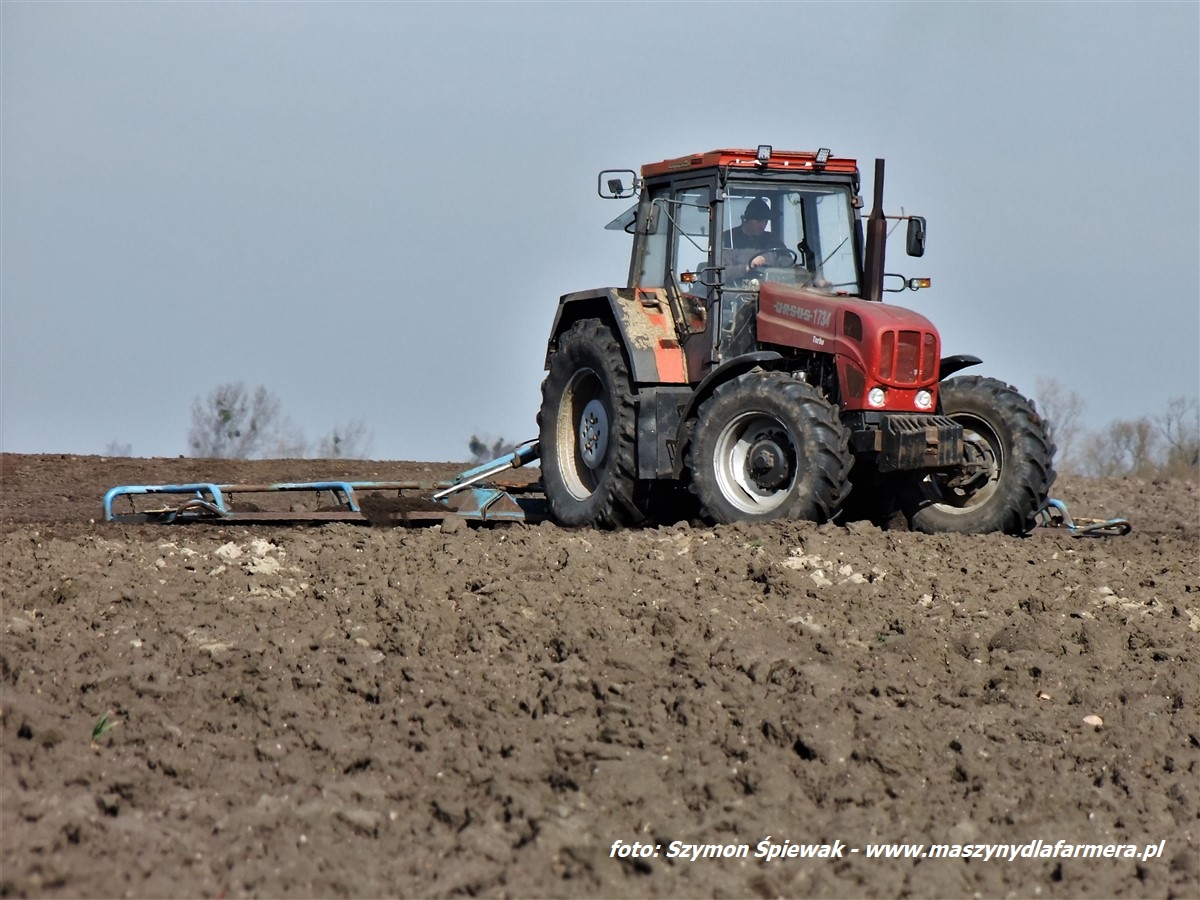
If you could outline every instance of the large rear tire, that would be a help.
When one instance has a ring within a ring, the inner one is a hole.
[[[560,336],[542,387],[543,397],[540,418],[541,466],[545,491],[555,520],[569,526],[621,527],[639,524],[646,519],[635,469],[636,411],[628,365],[612,329],[594,319],[575,323]]]
[[[965,466],[953,472],[931,476],[922,482],[922,502],[910,515],[912,527],[926,533],[950,532],[965,533],[1001,532],[1020,535],[1030,531],[1037,523],[1037,514],[1045,502],[1055,475],[1052,466],[1054,448],[1033,403],[1012,387],[996,379],[973,376],[950,378],[940,386],[941,411],[964,427]]]
[[[848,430],[841,424],[835,408],[809,385],[785,373],[750,372],[720,386],[701,407],[688,457],[693,491],[698,497],[704,518],[720,523],[790,518],[823,522],[833,517],[850,490],[847,478],[853,460],[848,448]]]

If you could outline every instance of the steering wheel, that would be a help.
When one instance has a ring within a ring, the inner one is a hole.
[[[760,256],[769,258],[774,255],[780,255],[785,254],[790,257],[790,262],[783,265],[797,266],[798,258],[795,252],[781,246],[755,250],[751,260]],[[765,274],[762,269],[769,267],[767,263],[760,267],[748,267],[746,278],[757,278],[761,280],[765,280]]]

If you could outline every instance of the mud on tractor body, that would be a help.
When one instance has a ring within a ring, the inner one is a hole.
[[[609,225],[633,235],[628,285],[566,294],[560,301],[548,345],[540,420],[541,475],[554,518],[566,525],[620,526],[682,518],[696,511],[711,522],[795,518],[824,521],[842,513],[885,521],[902,514],[921,531],[1022,533],[1032,528],[1053,480],[1052,447],[1034,404],[997,379],[951,375],[981,361],[973,356],[944,356],[935,326],[917,312],[881,302],[884,293],[928,287],[928,279],[906,279],[883,271],[888,218],[882,212],[883,162],[876,160],[873,210],[864,221],[857,163],[827,152],[780,152],[764,146],[754,150],[718,150],[626,170],[601,172],[597,186],[602,197],[636,199],[636,205]],[[925,220],[906,215],[908,254],[924,253]]]

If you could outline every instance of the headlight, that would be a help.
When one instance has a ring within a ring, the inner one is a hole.
[[[919,390],[915,396],[915,403],[918,409],[927,410],[932,407],[932,394],[926,390]]]
[[[867,400],[869,405],[876,408],[882,408],[886,402],[886,393],[882,388],[876,387],[870,390],[867,396]]]

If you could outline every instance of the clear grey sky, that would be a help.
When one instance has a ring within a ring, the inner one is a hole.
[[[110,442],[129,443],[136,456],[185,454],[192,400],[223,381],[267,386],[310,437],[357,418],[374,433],[370,456],[387,459],[464,459],[470,434],[533,438],[547,335],[560,293],[625,282],[629,238],[602,228],[625,207],[595,196],[596,172],[719,147],[826,148],[861,160],[867,198],[873,158],[887,158],[887,208],[929,218],[928,254],[914,261],[892,247],[889,270],[933,277],[933,289],[887,297],[925,313],[941,328],[945,353],[975,353],[986,362],[972,371],[1004,378],[1032,395],[1038,377],[1053,377],[1088,398],[1088,425],[1163,411],[1169,397],[1200,393],[1200,3],[1171,3],[213,3],[5,2],[0,7],[0,440],[4,451],[101,453]]]

